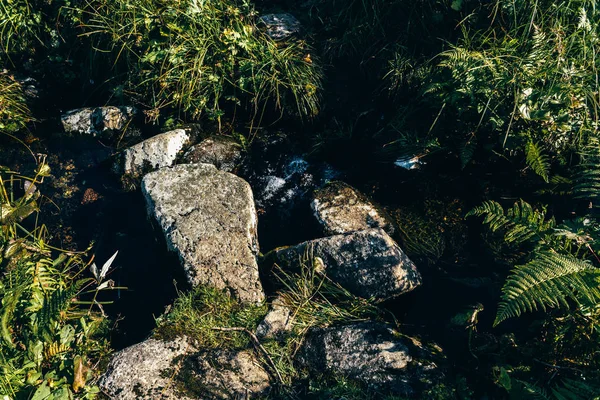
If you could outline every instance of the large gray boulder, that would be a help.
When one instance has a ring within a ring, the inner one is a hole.
[[[124,150],[117,159],[115,170],[119,173],[127,175],[131,177],[139,177],[144,173],[152,171],[160,168],[174,165],[181,152],[188,146],[191,139],[190,134],[183,129],[176,129],[152,137]]]
[[[150,339],[122,350],[113,355],[104,374],[99,381],[99,388],[112,399],[127,400],[173,400],[180,399],[185,400],[193,398],[180,395],[175,388],[173,377],[173,373],[178,367],[178,359],[194,352],[194,347],[187,338],[178,338],[172,341],[164,341],[157,339]]]
[[[421,284],[421,277],[415,265],[405,254],[391,237],[382,229],[368,229],[309,241],[293,246],[275,249],[267,256],[267,262],[272,261],[281,266],[292,268],[298,265],[300,259],[307,254],[311,256],[320,258],[328,276],[356,295],[365,298],[373,298],[377,300],[383,300],[395,297],[412,290]]]
[[[158,339],[150,339],[117,352],[111,359],[106,372],[99,381],[99,386],[111,399],[126,400],[173,400],[254,398],[267,393],[270,387],[270,377],[260,364],[254,353],[248,350],[205,350],[198,352],[189,338],[181,337],[171,341],[165,341]]]
[[[73,133],[88,134],[96,136],[106,131],[119,131],[125,129],[132,119],[138,113],[136,108],[129,106],[116,107],[114,106],[108,106],[104,107],[91,107],[76,109],[67,112],[61,116],[61,120],[64,130],[68,133]]]
[[[341,234],[371,228],[383,228],[388,234],[393,234],[394,228],[390,218],[384,210],[379,206],[375,204],[365,195],[346,183],[339,181],[335,181],[329,183],[322,188],[315,191],[311,206],[318,221],[327,235]]]
[[[365,322],[347,325],[313,329],[309,332],[297,359],[299,364],[317,376],[328,373],[361,381],[379,391],[413,397],[423,390],[435,385],[444,377],[434,359],[442,357],[428,349],[421,343],[411,338],[403,337],[389,326],[383,323]]]
[[[164,233],[169,249],[177,253],[185,271],[189,283],[193,285],[209,285],[222,289],[228,289],[232,295],[244,302],[259,303],[265,298],[259,276],[256,256],[259,250],[257,235],[257,217],[251,189],[247,182],[232,174],[218,170],[215,166],[207,164],[183,164],[149,173],[142,180],[142,190],[147,202],[149,214],[155,218]]]
[[[203,163],[212,164],[222,171],[233,172],[240,163],[242,159],[242,148],[234,139],[224,136],[216,136],[207,138],[190,148],[185,154],[183,159],[185,163]]]

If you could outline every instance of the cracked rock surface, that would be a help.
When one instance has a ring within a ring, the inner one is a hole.
[[[268,260],[272,260],[281,266],[293,267],[298,265],[299,259],[308,254],[314,257],[319,257],[328,276],[356,295],[365,298],[374,298],[378,300],[384,300],[395,297],[412,290],[421,284],[421,277],[414,264],[391,237],[382,229],[368,229],[349,233],[312,240],[293,246],[275,249],[269,256]]]
[[[157,170],[148,174],[142,180],[142,190],[148,206],[148,213],[155,218],[164,233],[169,249],[177,253],[185,271],[188,282],[192,285],[209,285],[222,289],[228,289],[232,295],[243,302],[258,303],[264,299],[264,293],[260,282],[256,257],[259,250],[257,235],[257,218],[252,192],[248,183],[235,175],[218,170],[213,164],[184,164]]]
[[[311,205],[315,216],[327,235],[341,234],[371,228],[383,228],[388,234],[393,234],[394,230],[394,226],[390,219],[382,208],[375,204],[365,195],[346,183],[339,181],[335,181],[329,183],[322,188],[315,191]]]

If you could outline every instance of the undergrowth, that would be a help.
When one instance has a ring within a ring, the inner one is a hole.
[[[127,71],[127,80],[116,89],[136,98],[150,109],[147,116],[154,120],[165,107],[180,110],[194,120],[205,114],[220,121],[226,110],[250,109],[250,119],[259,122],[268,108],[294,113],[303,117],[314,117],[318,114],[322,72],[314,53],[307,41],[293,38],[279,43],[271,39],[257,27],[257,14],[250,2],[237,0],[161,2],[150,0],[105,1],[89,1],[84,9],[83,27],[86,35],[91,36],[99,50],[113,55],[118,66],[121,62]]]
[[[100,392],[94,383],[98,376],[97,363],[111,350],[107,341],[108,325],[98,293],[115,288],[113,280],[105,279],[112,260],[105,264],[101,272],[92,263],[92,278],[86,272],[92,262],[86,261],[87,251],[77,253],[63,251],[48,244],[48,230],[31,218],[39,213],[39,202],[42,198],[37,187],[50,170],[43,161],[38,167],[35,178],[27,178],[5,168],[0,168],[0,360],[0,393],[7,399],[57,400],[62,399],[93,399]]]

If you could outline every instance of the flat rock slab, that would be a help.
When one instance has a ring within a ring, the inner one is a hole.
[[[299,260],[307,254],[316,257],[320,258],[328,276],[356,295],[365,298],[373,298],[377,300],[384,300],[395,297],[412,290],[421,284],[421,277],[415,265],[405,254],[391,237],[382,229],[369,229],[360,231],[313,240],[294,246],[279,248],[274,250],[268,255],[267,260],[272,260],[280,266],[293,267],[298,266]]]
[[[153,216],[163,230],[169,249],[177,253],[185,271],[189,283],[193,285],[209,285],[222,289],[228,289],[232,295],[244,302],[259,303],[265,298],[259,276],[256,256],[259,250],[257,235],[257,217],[251,189],[248,183],[235,175],[218,170],[215,166],[208,164],[183,164],[149,173],[142,180],[142,190],[147,202],[149,214]]]
[[[230,350],[205,350],[198,352],[193,345],[191,340],[183,336],[170,341],[165,341],[158,339],[150,339],[117,352],[111,359],[106,372],[99,381],[100,388],[113,399],[126,400],[181,400],[204,399],[230,399],[253,398],[266,394],[270,388],[270,376],[261,366],[254,353],[247,350],[240,351]]]
[[[184,129],[178,129],[160,134],[143,141],[125,150],[118,158],[115,169],[118,173],[125,174],[134,177],[139,177],[144,173],[152,171],[160,168],[174,165],[180,153],[188,146],[191,139],[190,135]]]
[[[136,108],[129,106],[118,107],[110,106],[105,107],[91,107],[76,109],[67,112],[61,116],[61,121],[65,132],[70,133],[90,134],[96,136],[106,131],[117,131],[125,129],[137,112]]]
[[[216,136],[207,138],[192,147],[184,154],[184,163],[203,163],[212,164],[222,171],[231,172],[235,170],[242,160],[242,148],[235,140],[229,137],[221,136]]]
[[[180,395],[173,384],[171,377],[177,364],[176,359],[193,352],[194,349],[186,338],[179,338],[172,341],[164,341],[156,339],[150,339],[119,351],[112,356],[106,371],[99,381],[99,386],[111,399],[128,400],[153,400],[157,399],[164,400],[187,400],[192,398]]]
[[[315,191],[311,205],[315,216],[327,235],[341,234],[371,228],[383,228],[387,233],[393,234],[394,230],[394,226],[386,212],[379,206],[374,203],[365,195],[346,183],[339,181],[335,181],[329,183],[322,188]]]

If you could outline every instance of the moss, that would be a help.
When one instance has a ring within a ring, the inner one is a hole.
[[[225,332],[216,330],[213,328],[228,327],[242,327],[253,331],[266,314],[267,310],[267,304],[254,305],[250,304],[241,304],[226,292],[212,287],[202,286],[180,296],[175,302],[170,312],[166,315],[161,317],[155,332],[158,337],[167,340],[183,335],[193,338],[201,348],[227,348],[238,349],[248,347],[250,339],[245,332]]]

